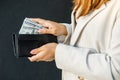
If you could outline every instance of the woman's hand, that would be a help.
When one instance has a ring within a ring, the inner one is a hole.
[[[44,27],[46,28],[40,29],[38,31],[39,33],[46,34],[52,34],[56,36],[65,35],[67,35],[67,31],[65,26],[59,23],[53,21],[41,19],[39,18],[32,18],[32,21],[36,22],[40,24]]]
[[[55,51],[57,44],[58,43],[50,43],[46,44],[38,48],[32,50],[30,53],[34,55],[32,57],[28,57],[28,58],[31,62],[38,61],[36,62],[41,61],[50,61],[54,60],[55,55]]]

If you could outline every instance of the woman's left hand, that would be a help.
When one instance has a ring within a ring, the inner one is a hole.
[[[55,51],[57,44],[58,43],[48,43],[38,48],[31,50],[30,52],[33,56],[32,57],[28,57],[28,58],[31,62],[38,61],[36,62],[40,61],[44,61],[48,62],[49,61],[53,61],[55,56]]]

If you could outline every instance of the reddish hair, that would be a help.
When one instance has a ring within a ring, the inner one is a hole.
[[[81,11],[77,14],[79,15],[76,15],[76,18],[79,18],[80,16],[84,16],[88,14],[90,11],[95,10],[101,7],[101,5],[108,1],[109,0],[73,0],[75,12],[77,12],[79,10]]]

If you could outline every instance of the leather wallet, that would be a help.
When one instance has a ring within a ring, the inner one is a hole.
[[[53,42],[57,43],[57,37],[53,35],[49,34],[12,34],[12,37],[13,41],[12,39],[13,43],[14,55],[17,57],[28,57],[32,56],[30,53],[31,50],[39,47],[47,43]]]

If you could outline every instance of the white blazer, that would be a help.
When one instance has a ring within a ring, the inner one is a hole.
[[[64,43],[59,43],[57,46],[55,54],[55,58],[56,64],[59,69],[62,69],[62,80],[80,80],[79,77],[81,77],[81,76],[88,80],[120,80],[120,0],[110,0],[110,1],[103,5],[97,10],[91,13],[76,20],[74,19],[74,11],[73,9],[72,16],[72,21],[71,25],[67,24],[65,24],[68,32],[68,35],[67,35],[65,40]]]

